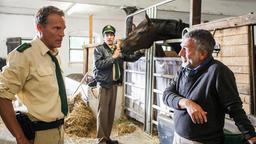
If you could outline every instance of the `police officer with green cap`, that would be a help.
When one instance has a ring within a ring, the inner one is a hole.
[[[103,28],[102,32],[103,36],[105,33],[113,33],[115,35],[116,30],[115,29],[112,25],[107,25]]]
[[[126,61],[134,62],[145,54],[139,51],[133,54],[129,55],[121,53],[120,44],[115,45],[114,43],[116,30],[112,25],[106,25],[102,30],[103,37],[104,43],[94,49],[94,67],[93,71],[95,80],[96,80],[99,87],[99,102],[97,116],[97,133],[96,135],[97,139],[97,143],[104,144],[118,144],[118,141],[110,139],[110,136],[114,119],[115,109],[116,105],[117,89],[122,83],[123,75],[123,62]]]

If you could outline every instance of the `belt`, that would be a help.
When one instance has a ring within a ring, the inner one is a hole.
[[[122,85],[122,82],[119,80],[115,81],[112,81],[112,84],[115,85]]]
[[[51,122],[35,121],[32,121],[32,123],[34,127],[35,131],[46,130],[55,128],[59,128],[60,126],[64,124],[64,119],[61,119]]]

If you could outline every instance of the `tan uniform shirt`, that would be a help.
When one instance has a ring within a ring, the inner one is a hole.
[[[55,72],[55,66],[50,57],[47,53],[49,50],[43,42],[39,38],[34,38],[31,43],[32,46],[22,52],[18,52],[17,50],[13,50],[8,56],[7,61],[7,65],[3,69],[2,73],[0,73],[0,97],[5,98],[12,100],[15,100],[15,93],[17,95],[27,108],[29,113],[36,118],[40,120],[48,122],[65,117],[61,111],[61,102],[58,90],[58,85]]]

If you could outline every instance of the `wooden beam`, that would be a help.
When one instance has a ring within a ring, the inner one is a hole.
[[[94,43],[92,42],[93,38],[93,15],[90,15],[89,18],[89,44],[90,44]]]
[[[200,24],[201,22],[201,2],[202,4],[201,0],[191,0],[190,15],[190,26],[197,24]]]
[[[256,34],[255,30],[256,26],[255,25],[253,26],[249,26],[249,31],[248,35],[249,39],[249,58],[250,72],[250,76],[251,92],[251,108],[252,114],[256,115],[256,75],[255,77],[256,69],[256,47],[255,40]]]
[[[256,14],[247,14],[249,15],[245,15],[236,17],[232,17],[220,19],[215,21],[210,21],[212,22],[205,23],[194,25],[193,25],[192,29],[199,29],[214,30],[224,29],[226,28],[237,27],[241,26],[250,25],[256,24]]]
[[[89,49],[88,47],[84,47],[84,74],[88,72],[89,68],[89,58],[90,54],[89,53]],[[93,15],[90,15],[89,18],[89,45],[90,45],[94,42],[92,41],[93,39]],[[87,43],[86,45],[88,45]]]

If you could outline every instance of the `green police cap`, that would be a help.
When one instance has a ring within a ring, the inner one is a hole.
[[[112,25],[107,25],[103,28],[102,32],[103,36],[105,33],[111,33],[115,34],[116,30],[115,29]]]

